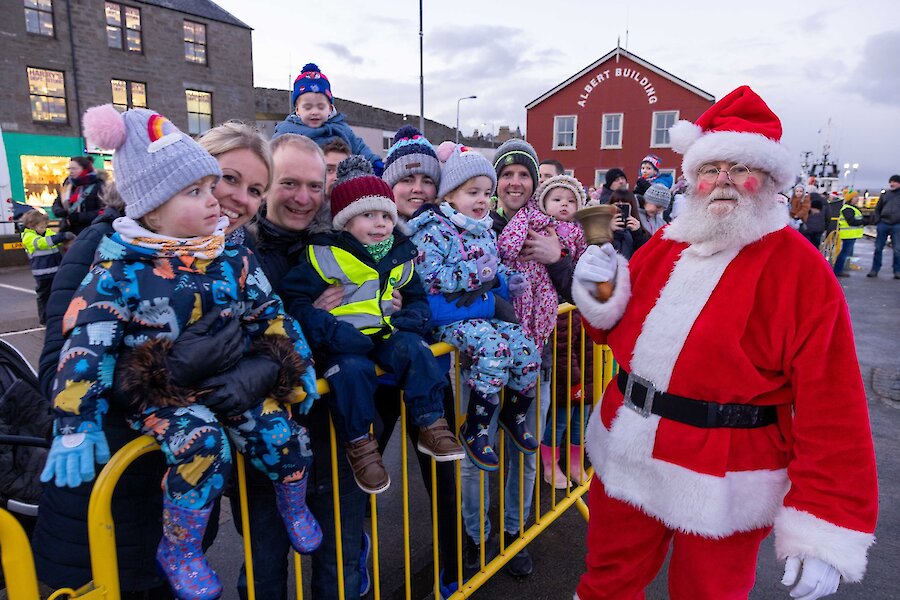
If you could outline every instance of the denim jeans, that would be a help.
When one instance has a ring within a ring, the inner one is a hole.
[[[530,512],[533,496],[536,473],[536,454],[523,456],[507,436],[505,454],[507,461],[507,478],[505,490],[505,513],[503,517],[505,530],[509,532],[518,532],[520,528],[519,479],[521,457],[524,468],[524,488],[522,512],[526,523]],[[479,469],[467,458],[461,461],[461,486],[463,523],[467,534],[478,544],[480,538],[480,525],[479,474],[484,472]],[[539,391],[540,403],[534,401],[527,414],[526,421],[530,431],[536,432],[536,412],[540,409],[541,421],[545,422],[550,400],[550,378],[541,378]],[[487,476],[485,477],[484,494],[484,520],[485,540],[489,537],[491,530],[489,517],[490,495]],[[460,414],[464,414],[468,404],[470,389],[464,384],[460,393],[461,401]],[[497,410],[490,424],[490,439],[496,440],[499,412]]]
[[[900,274],[900,243],[897,242],[900,237],[900,223],[891,224],[880,222],[876,226],[877,232],[871,270],[876,273],[881,269],[882,263],[882,252],[887,242],[887,239],[890,234],[893,246],[893,259],[892,266],[894,274]]]
[[[857,239],[845,239],[841,240],[841,249],[835,261],[834,270],[835,274],[839,274],[843,273],[845,264],[848,258],[852,255]]]
[[[335,518],[333,509],[330,443],[327,402],[322,398],[302,421],[308,428],[313,455],[307,490],[307,504],[323,530],[323,543],[312,555],[312,599],[317,600],[334,600],[338,599],[335,524]],[[250,508],[251,546],[253,554],[256,597],[268,600],[286,600],[286,584],[290,544],[275,503],[274,491],[271,482],[255,469],[247,469]],[[365,520],[366,495],[356,484],[345,455],[343,444],[337,443],[337,456],[340,509],[341,513],[344,586],[346,598],[355,598],[360,588],[359,569],[359,551]],[[241,600],[247,599],[246,577],[242,567],[237,586]],[[235,525],[240,529],[240,519],[235,500]]]
[[[554,436],[556,448],[560,448],[566,439],[567,415],[568,411],[565,400],[557,398],[556,418],[555,427],[552,416],[546,420],[545,428],[542,434],[542,444],[553,447]],[[590,411],[590,405],[586,406],[574,400],[571,404],[571,417],[569,442],[573,445],[582,445],[583,430],[586,425]]]

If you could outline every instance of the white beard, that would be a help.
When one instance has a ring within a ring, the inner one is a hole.
[[[771,184],[765,184],[756,194],[741,194],[734,187],[716,188],[707,197],[699,197],[694,191],[686,195],[684,204],[677,218],[666,229],[665,238],[690,244],[702,254],[710,255],[725,249],[740,248],[758,240],[764,236],[780,229],[787,224],[788,216],[784,204],[779,202]],[[730,198],[736,202],[715,201],[720,198]]]

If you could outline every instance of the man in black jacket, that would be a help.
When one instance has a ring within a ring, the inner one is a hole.
[[[900,175],[892,175],[889,180],[889,189],[879,199],[873,215],[873,221],[876,225],[877,233],[871,271],[867,275],[867,277],[876,277],[881,267],[882,261],[882,253],[889,235],[891,237],[893,249],[893,279],[900,279],[900,246],[898,246],[898,238],[900,238]]]

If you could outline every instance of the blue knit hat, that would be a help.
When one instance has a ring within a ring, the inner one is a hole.
[[[492,190],[497,186],[497,176],[491,163],[478,152],[463,145],[458,144],[444,165],[441,175],[441,180],[438,192],[438,198],[443,198],[448,194],[461,186],[468,180],[478,176],[486,176],[492,180]]]
[[[291,105],[296,106],[297,97],[305,93],[321,93],[325,95],[331,104],[333,104],[333,96],[331,90],[329,81],[316,64],[312,63],[308,63],[304,67],[294,82],[291,100]]]
[[[384,160],[384,171],[382,178],[392,187],[402,179],[407,176],[421,173],[430,177],[434,181],[435,185],[439,185],[441,173],[440,165],[433,146],[418,129],[410,125],[406,125],[395,134],[394,141]]]

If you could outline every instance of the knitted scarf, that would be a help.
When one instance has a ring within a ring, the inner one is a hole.
[[[213,259],[221,255],[225,245],[224,236],[224,230],[228,223],[227,217],[220,218],[216,230],[212,235],[187,238],[176,238],[162,235],[146,229],[133,219],[126,217],[120,217],[113,222],[113,227],[123,242],[136,246],[153,250],[158,256],[165,257],[190,256],[202,259]]]

